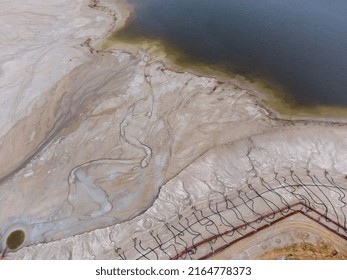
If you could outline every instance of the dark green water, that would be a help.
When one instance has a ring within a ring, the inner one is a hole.
[[[274,80],[293,96],[298,103],[305,105],[324,105],[347,106],[347,0],[127,0],[136,6],[135,11],[120,35],[135,38],[143,37],[156,39],[160,39],[184,53],[189,60],[225,67],[232,72],[250,77]]]

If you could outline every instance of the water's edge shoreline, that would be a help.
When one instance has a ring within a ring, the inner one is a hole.
[[[161,41],[151,39],[143,38],[138,39],[122,37],[117,37],[117,32],[123,28],[130,17],[134,9],[126,0],[123,0],[116,4],[116,8],[118,15],[121,20],[115,29],[111,32],[97,48],[100,51],[110,51],[114,49],[134,54],[140,51],[149,55],[152,61],[157,61],[161,63],[168,69],[179,73],[186,72],[194,74],[198,76],[212,77],[224,83],[229,83],[240,87],[248,91],[251,95],[256,97],[261,107],[267,110],[269,114],[278,118],[284,118],[294,120],[310,119],[331,121],[344,122],[347,116],[347,111],[345,107],[317,105],[313,106],[307,106],[296,103],[290,95],[277,85],[269,81],[264,81],[257,79],[251,81],[246,77],[228,72],[222,68],[217,68],[211,65],[197,62],[196,61],[190,62],[181,61],[184,54]]]

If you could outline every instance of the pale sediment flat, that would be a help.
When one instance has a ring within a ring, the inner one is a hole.
[[[119,49],[101,51],[98,46],[120,24],[122,16],[117,8],[117,1],[57,1],[53,3],[24,1],[1,3],[3,36],[1,58],[0,141],[0,234],[2,251],[8,234],[14,228],[23,228],[26,232],[26,241],[23,248],[6,256],[10,259],[55,259],[156,258],[172,258],[179,254],[176,250],[163,252],[152,234],[165,238],[171,233],[168,227],[179,224],[181,218],[195,216],[195,209],[210,211],[207,205],[222,205],[221,198],[235,198],[251,184],[262,189],[264,180],[273,188],[297,175],[303,186],[310,186],[320,180],[322,193],[318,198],[309,196],[306,203],[318,208],[331,219],[344,227],[345,211],[341,197],[347,189],[347,154],[342,152],[347,148],[347,126],[342,122],[307,120],[287,120],[269,113],[261,104],[255,92],[238,86],[234,81],[224,81],[187,72],[175,72],[143,51],[132,53]],[[146,252],[141,255],[134,247],[134,237],[154,248],[160,248],[147,257]],[[202,225],[193,229],[204,240],[210,238],[213,234]],[[170,239],[171,248],[184,251],[178,236]],[[253,201],[259,214],[266,214],[270,210],[261,202]],[[209,247],[202,245],[199,253],[191,258],[207,255]],[[289,202],[304,194],[299,192],[286,197]],[[266,198],[278,204],[278,193]],[[188,244],[192,239],[188,232],[183,239]],[[279,173],[286,180],[276,180]]]

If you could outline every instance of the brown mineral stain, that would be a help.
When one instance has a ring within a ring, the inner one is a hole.
[[[278,259],[293,260],[347,260],[347,255],[340,252],[329,244],[323,241],[319,241],[317,244],[305,243],[306,242],[300,243],[296,243],[289,246],[280,248],[276,248],[263,254],[259,259],[270,260]]]

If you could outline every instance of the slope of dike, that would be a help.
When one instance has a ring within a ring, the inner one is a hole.
[[[342,240],[346,240],[346,218],[347,160],[345,151],[347,147],[347,127],[343,120],[285,119],[266,109],[256,91],[243,87],[233,80],[219,79],[185,71],[170,70],[165,64],[143,50],[133,51],[117,48],[101,50],[102,41],[123,24],[126,17],[126,5],[117,1],[72,1],[59,0],[51,4],[34,2],[28,5],[28,1],[2,3],[2,20],[6,21],[2,41],[0,84],[1,90],[0,109],[0,250],[5,251],[7,238],[14,230],[21,229],[26,233],[23,248],[5,255],[9,259],[133,259],[208,258],[244,241],[268,223],[282,229],[282,217],[292,219],[296,215],[303,215],[307,220],[298,229],[322,226]],[[339,250],[339,243],[328,239],[322,234],[321,238]],[[276,239],[264,230],[262,238],[271,242]],[[251,258],[265,253],[266,249],[248,253]],[[319,238],[313,234],[306,242],[316,242]],[[15,19],[10,10],[18,11]]]

